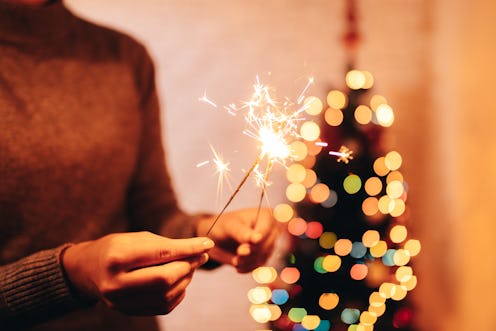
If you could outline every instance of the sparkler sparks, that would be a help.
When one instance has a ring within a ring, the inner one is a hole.
[[[303,114],[310,104],[305,104],[305,93],[314,82],[314,78],[310,78],[295,103],[286,98],[281,101],[272,96],[270,87],[261,83],[257,76],[256,82],[253,86],[254,91],[251,98],[239,107],[233,103],[223,108],[233,115],[243,113],[247,128],[243,130],[244,134],[258,141],[259,154],[256,160],[248,171],[213,222],[207,233],[207,236],[213,227],[245,183],[249,176],[254,172],[257,176],[257,182],[261,189],[260,199],[258,204],[257,217],[261,208],[268,184],[268,177],[275,162],[285,166],[287,162],[295,158],[289,145],[293,141],[299,139],[298,124],[304,119]],[[221,182],[229,164],[224,163],[218,156],[215,150],[211,147],[214,157],[214,161],[219,177],[218,188]],[[342,149],[338,152],[329,152],[337,156],[339,161],[347,162],[352,158],[350,149]],[[199,100],[217,108],[217,105],[204,94]],[[261,169],[261,162],[266,158],[265,169]]]

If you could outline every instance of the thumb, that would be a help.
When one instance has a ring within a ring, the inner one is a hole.
[[[214,242],[210,239],[205,237],[198,237],[186,239],[172,239],[149,233],[142,238],[135,238],[136,242],[132,247],[128,247],[128,253],[124,258],[125,270],[131,270],[151,266],[164,264],[168,262],[202,254],[206,252],[214,246]]]

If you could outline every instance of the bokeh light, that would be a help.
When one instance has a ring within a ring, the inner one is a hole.
[[[277,275],[277,271],[272,267],[263,266],[257,268],[252,271],[252,276],[257,283],[262,284],[267,284],[272,282],[276,279]]]
[[[260,304],[265,303],[269,301],[271,297],[271,290],[267,287],[256,287],[249,290],[247,295],[250,302],[254,304]]]
[[[333,232],[323,232],[319,239],[319,244],[322,248],[327,249],[328,249],[332,248],[337,240],[337,235]]]
[[[329,107],[337,109],[342,109],[346,107],[348,102],[348,98],[347,97],[343,92],[336,90],[332,90],[328,93],[327,98],[327,103]]]
[[[295,236],[299,236],[304,234],[307,229],[307,223],[304,219],[297,217],[289,221],[288,224],[287,228],[289,233]]]
[[[375,196],[379,194],[382,190],[383,185],[381,179],[377,177],[371,177],[366,180],[366,181],[364,185],[365,190],[367,194],[371,196]]]
[[[303,109],[304,107],[306,113],[310,115],[317,115],[321,113],[323,108],[323,104],[321,100],[317,97],[313,96],[308,96],[303,102]]]
[[[351,89],[355,90],[362,89],[365,85],[366,81],[366,77],[362,71],[358,70],[351,70],[346,74],[345,79],[346,85]]]
[[[301,125],[300,132],[302,138],[308,141],[314,141],[318,139],[320,135],[320,128],[318,124],[312,121],[306,121]]]
[[[320,237],[323,232],[323,225],[319,222],[313,221],[307,223],[307,228],[305,232],[305,234],[308,238],[312,239],[316,239]]]
[[[322,262],[322,265],[323,269],[329,272],[334,272],[338,270],[341,266],[341,259],[339,256],[335,255],[329,255],[325,256]]]
[[[365,247],[369,247],[369,248],[374,246],[377,245],[380,239],[380,233],[376,230],[367,230],[362,236],[362,242]]]
[[[385,157],[385,164],[388,169],[392,171],[398,170],[401,166],[403,161],[402,160],[402,156],[396,151],[392,151],[388,153],[387,153]]]
[[[308,330],[312,330],[316,329],[319,326],[320,322],[320,317],[316,315],[307,315],[303,317],[301,322],[302,326],[306,328]]]
[[[337,255],[344,256],[348,255],[351,252],[352,248],[352,244],[351,240],[343,238],[337,240],[334,246],[334,251]]]
[[[358,192],[361,188],[362,184],[361,180],[359,176],[354,174],[351,174],[346,177],[343,182],[343,186],[346,192],[350,194],[354,194]]]
[[[406,226],[402,225],[396,225],[391,228],[389,236],[390,236],[391,241],[395,243],[399,243],[403,242],[406,238],[408,233],[407,230]]]
[[[281,305],[285,304],[288,300],[289,298],[289,294],[287,290],[283,289],[275,289],[273,290],[272,291],[271,300],[274,304]]]
[[[298,163],[294,163],[287,168],[286,173],[286,177],[290,183],[301,183],[304,181],[306,174],[306,170],[304,166]]]
[[[361,264],[357,263],[352,266],[350,270],[350,275],[352,279],[357,280],[362,280],[366,277],[368,272],[368,268],[366,264]]]
[[[307,155],[307,146],[304,142],[296,140],[291,143],[289,147],[290,153],[291,153],[291,157],[296,161],[301,161],[305,159]]]
[[[274,217],[278,222],[285,223],[292,219],[294,215],[294,211],[293,207],[288,204],[284,203],[283,203],[276,205],[273,209],[273,215]]]
[[[280,272],[280,276],[281,280],[287,284],[293,284],[297,282],[299,280],[300,276],[300,271],[295,267],[286,267]]]
[[[341,319],[344,323],[348,324],[352,324],[357,322],[359,319],[360,315],[360,311],[357,309],[350,308],[346,308],[342,311],[341,315]]]
[[[373,168],[375,172],[378,176],[385,176],[389,173],[390,169],[388,168],[387,167],[385,163],[385,157],[379,157],[374,161]]]
[[[301,322],[303,318],[307,315],[307,312],[305,308],[294,307],[289,310],[288,315],[289,319],[293,322],[297,323]]]
[[[329,108],[325,111],[324,118],[325,122],[331,126],[338,126],[343,122],[344,116],[342,110],[333,108]]]
[[[380,125],[384,127],[389,127],[393,124],[394,120],[394,114],[392,109],[389,105],[383,104],[382,104],[377,107],[376,114],[377,120]]]
[[[384,96],[376,94],[371,97],[370,104],[371,107],[375,112],[379,106],[383,104],[387,104],[388,103],[386,98]]]
[[[362,204],[362,210],[366,216],[372,216],[376,214],[379,210],[378,203],[378,199],[374,197],[370,197],[366,199],[365,199]]]
[[[339,296],[335,293],[323,293],[319,298],[319,306],[326,310],[331,310],[335,308],[338,304],[339,302]]]
[[[303,200],[305,198],[306,194],[306,189],[304,185],[300,183],[292,183],[286,187],[286,196],[289,201],[294,202],[299,202]]]
[[[365,125],[370,123],[372,119],[372,111],[368,106],[364,105],[360,105],[355,109],[354,116],[355,120],[360,124]]]
[[[320,183],[312,187],[309,194],[309,197],[312,203],[321,203],[325,201],[329,198],[330,193],[330,189],[329,188],[326,184]]]
[[[305,188],[309,188],[313,186],[317,181],[317,176],[314,170],[310,169],[306,169],[305,171],[306,173],[304,181],[302,183]]]

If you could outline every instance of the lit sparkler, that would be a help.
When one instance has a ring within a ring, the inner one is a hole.
[[[304,103],[304,95],[314,80],[310,78],[295,103],[286,98],[282,101],[276,100],[271,94],[269,86],[262,84],[258,78],[253,86],[254,92],[251,98],[239,107],[233,104],[224,107],[230,114],[235,115],[242,112],[247,125],[243,133],[259,142],[260,151],[255,161],[247,172],[215,219],[207,232],[207,236],[252,173],[256,173],[258,182],[261,187],[261,192],[255,221],[256,225],[268,184],[268,177],[275,162],[284,166],[293,157],[290,145],[292,141],[299,138],[298,123],[303,120],[303,114],[309,105]],[[341,148],[340,152],[334,152],[338,159],[346,163],[352,158],[350,150]],[[220,181],[227,168],[225,163],[221,162],[213,149],[215,158],[220,162],[214,162]],[[216,104],[208,98],[206,92],[199,100],[217,108]],[[260,166],[263,159],[267,160],[265,170],[261,171]]]

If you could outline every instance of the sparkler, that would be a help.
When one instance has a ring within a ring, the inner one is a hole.
[[[260,152],[256,159],[214,220],[207,232],[207,236],[251,175],[256,172],[261,190],[254,226],[256,225],[268,184],[268,178],[274,164],[278,163],[284,166],[294,157],[289,144],[300,137],[298,130],[298,123],[303,120],[303,114],[309,106],[303,102],[307,90],[314,80],[310,78],[294,104],[287,97],[282,101],[277,100],[272,96],[270,87],[260,83],[258,76],[253,86],[254,90],[251,98],[239,107],[233,104],[224,107],[230,114],[235,115],[243,111],[247,128],[243,130],[244,134],[256,140],[259,144]],[[220,181],[227,168],[226,164],[220,160],[213,149],[215,158],[214,162]],[[352,158],[351,151],[343,148],[338,152],[334,152],[339,159],[347,163]],[[199,100],[217,108],[217,104],[210,100],[205,93]],[[260,171],[261,161],[267,159],[265,171]]]

